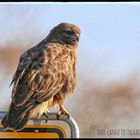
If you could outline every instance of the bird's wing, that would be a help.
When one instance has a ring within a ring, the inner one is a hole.
[[[13,86],[12,97],[12,101],[17,107],[22,105],[26,102],[35,101],[39,102],[46,101],[56,94],[63,86],[66,80],[67,76],[69,72],[69,70],[64,67],[68,67],[70,59],[69,60],[68,55],[63,53],[64,47],[55,44],[51,44],[46,47],[42,48],[31,49],[23,54],[20,59],[20,61],[17,70],[13,79],[14,87]]]
[[[32,48],[23,53],[20,57],[19,63],[16,71],[13,77],[12,81],[10,85],[12,85],[14,82],[15,87],[16,85],[22,77],[24,75],[25,71],[27,68],[32,62],[33,58],[34,58],[41,52],[36,50],[38,49],[35,47],[33,48]]]

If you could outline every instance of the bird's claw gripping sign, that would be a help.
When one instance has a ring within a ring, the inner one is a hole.
[[[49,113],[51,114],[48,114],[48,120],[51,121],[57,121],[63,122],[67,124],[70,130],[70,132],[67,132],[65,128],[59,123],[48,125],[50,124],[40,123],[42,122],[46,119],[45,116],[43,116],[38,120],[32,119],[34,120],[32,120],[34,124],[33,125],[27,124],[24,129],[18,132],[14,132],[9,130],[5,130],[1,124],[0,127],[0,138],[33,138],[41,138],[39,139],[48,138],[78,138],[79,136],[79,132],[78,127],[76,123],[72,117],[69,118],[65,115],[61,115],[58,120],[57,114],[53,113]],[[0,121],[6,113],[7,112],[0,112]],[[71,134],[68,134],[69,133]]]

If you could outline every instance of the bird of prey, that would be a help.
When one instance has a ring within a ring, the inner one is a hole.
[[[76,25],[69,23],[63,22],[52,28],[47,37],[35,46],[28,50],[23,53],[20,57],[18,66],[16,71],[13,77],[11,84],[13,84],[12,95],[11,97],[12,99],[7,115],[3,119],[1,123],[5,128],[14,131],[18,131],[22,130],[27,123],[29,119],[38,116],[40,116],[45,113],[46,115],[50,108],[59,105],[60,111],[59,109],[58,116],[62,113],[66,114],[66,115],[70,116],[69,112],[64,108],[64,101],[66,96],[70,95],[74,91],[76,84],[76,50],[78,46],[79,39],[80,33],[80,28]]]

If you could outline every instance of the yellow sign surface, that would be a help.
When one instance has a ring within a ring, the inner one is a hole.
[[[22,130],[18,132],[14,132],[9,130],[4,130],[2,126],[0,124],[0,138],[41,138],[39,139],[44,138],[66,138],[66,134],[65,130],[61,127],[56,125],[28,125]]]

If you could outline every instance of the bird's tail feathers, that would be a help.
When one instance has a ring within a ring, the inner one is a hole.
[[[3,125],[4,129],[8,129],[14,131],[18,131],[22,130],[27,123],[29,119],[30,111],[33,107],[34,106],[28,106],[25,108],[19,109],[21,108],[16,108],[13,103],[11,103],[9,112],[3,119],[1,123]]]

